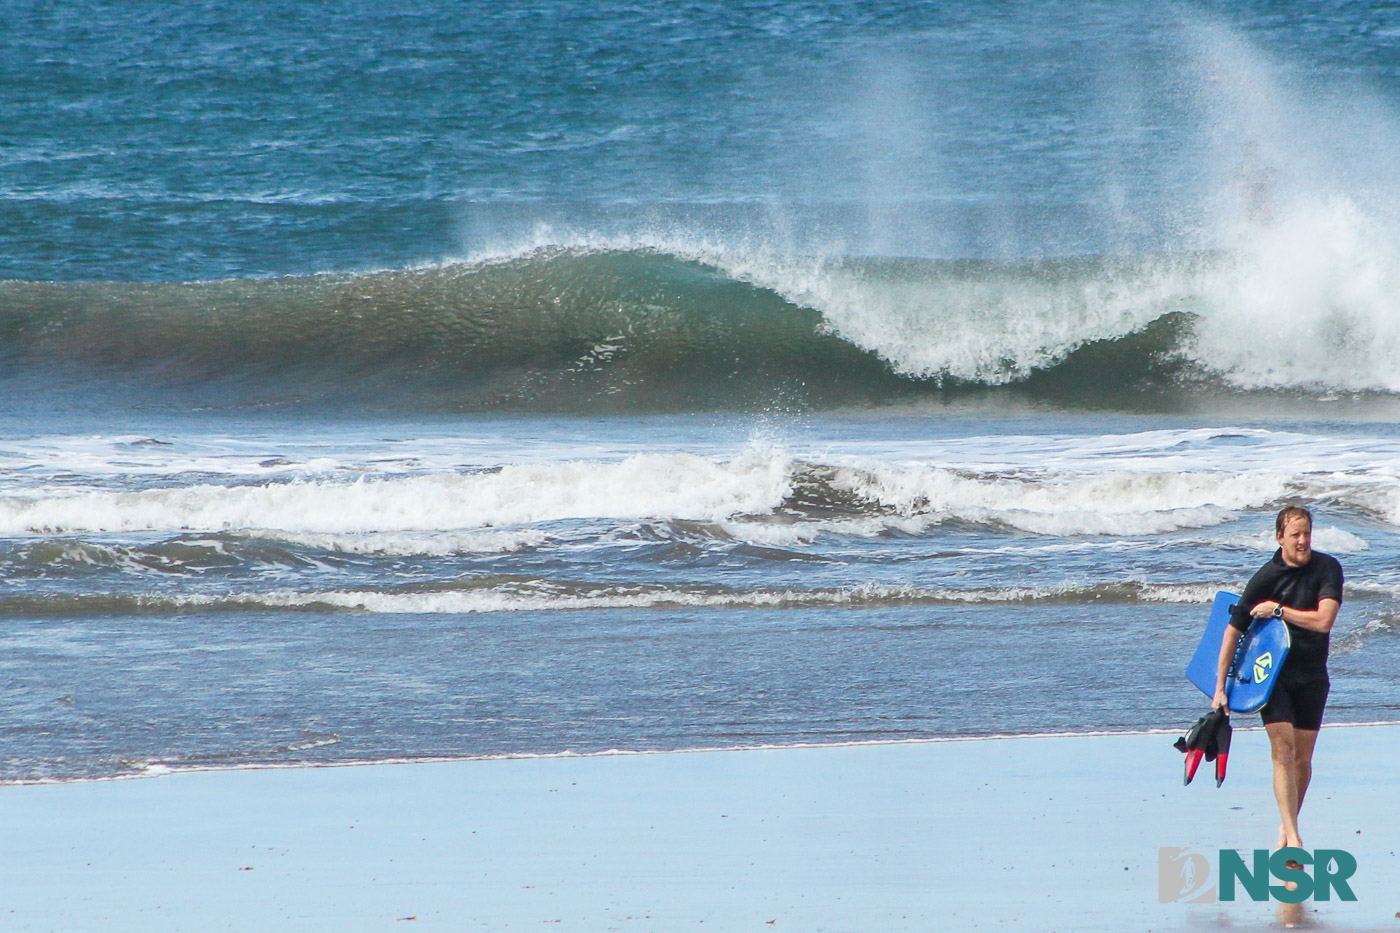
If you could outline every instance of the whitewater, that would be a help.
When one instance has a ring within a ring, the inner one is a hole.
[[[227,763],[308,762],[875,739],[1072,728],[1085,703],[1110,704],[1092,718],[1099,728],[1157,728],[1195,708],[1179,668],[1214,591],[1234,587],[1273,551],[1267,516],[1285,502],[1308,501],[1320,508],[1316,545],[1346,562],[1351,623],[1339,627],[1333,670],[1347,675],[1332,714],[1341,722],[1375,717],[1399,643],[1391,605],[1400,593],[1400,435],[1335,425],[1288,431],[1258,426],[1164,427],[1143,416],[1120,416],[1113,431],[1098,415],[925,417],[812,414],[800,416],[537,418],[462,415],[436,427],[381,419],[344,421],[297,436],[277,421],[169,421],[161,434],[44,435],[0,443],[0,561],[13,683],[46,682],[49,691],[15,708],[33,738],[6,761],[8,779],[79,777]],[[947,708],[947,699],[999,687],[1011,677],[1020,698],[966,720]],[[1023,666],[1004,626],[1036,626],[1054,667]],[[1089,687],[1129,651],[1142,674]]]

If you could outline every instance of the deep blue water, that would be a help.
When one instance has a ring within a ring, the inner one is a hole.
[[[1134,3],[693,2],[680,5],[536,2],[261,3],[249,7],[16,0],[0,14],[0,277],[33,280],[169,281],[401,267],[515,245],[539,226],[632,234],[653,231],[901,255],[1039,254],[1208,244],[1220,210],[1211,200],[1250,139],[1270,158],[1309,148],[1350,157],[1326,170],[1359,191],[1393,173],[1392,132],[1400,14],[1385,4],[1340,2]]]

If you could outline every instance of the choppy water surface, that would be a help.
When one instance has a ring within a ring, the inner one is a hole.
[[[1350,588],[1334,640],[1333,720],[1395,719],[1400,502],[1400,77],[1393,6],[1354,2],[1005,4],[697,2],[675,8],[605,2],[261,4],[256,12],[199,4],[18,1],[0,14],[0,348],[0,780],[100,777],[191,767],[678,748],[1182,726],[1204,705],[1180,676],[1215,589],[1239,586],[1269,555],[1271,513],[1292,501],[1318,509],[1317,546],[1344,561]]]
[[[1080,416],[1048,420],[904,414],[763,420],[736,416],[452,421],[450,427],[384,422],[206,434],[173,422],[157,435],[39,436],[5,442],[0,534],[9,745],[6,777],[67,777],[218,764],[682,748],[1069,730],[1173,727],[1203,703],[1180,676],[1214,590],[1238,585],[1272,552],[1269,513],[1290,500],[1319,504],[1318,547],[1341,557],[1349,573],[1348,601],[1334,640],[1334,720],[1393,719],[1400,700],[1389,671],[1400,649],[1393,613],[1400,582],[1400,438],[1395,430],[1310,424],[1290,433],[1262,427],[1159,427]]]

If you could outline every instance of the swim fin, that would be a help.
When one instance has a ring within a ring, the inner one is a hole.
[[[1216,726],[1213,741],[1207,749],[1207,760],[1214,756],[1215,764],[1216,787],[1220,787],[1225,779],[1232,733],[1232,729],[1228,715],[1222,715]]]
[[[1204,754],[1203,749],[1190,749],[1186,755],[1183,785],[1188,785],[1193,780],[1199,764]]]
[[[1216,762],[1216,787],[1221,785],[1225,777],[1231,733],[1228,714],[1222,709],[1214,709],[1196,721],[1185,735],[1176,740],[1174,747],[1185,753],[1183,785],[1189,785],[1194,777],[1201,760]]]

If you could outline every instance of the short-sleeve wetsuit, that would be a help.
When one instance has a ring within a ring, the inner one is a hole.
[[[1330,634],[1311,631],[1287,622],[1291,645],[1269,700],[1260,711],[1263,723],[1290,722],[1297,728],[1315,731],[1320,728],[1330,686],[1327,665]],[[1250,610],[1261,602],[1271,600],[1291,609],[1315,611],[1324,597],[1342,602],[1343,573],[1340,563],[1329,555],[1314,551],[1308,563],[1298,567],[1288,566],[1279,550],[1250,580],[1232,614],[1230,624],[1243,633],[1251,622]]]

